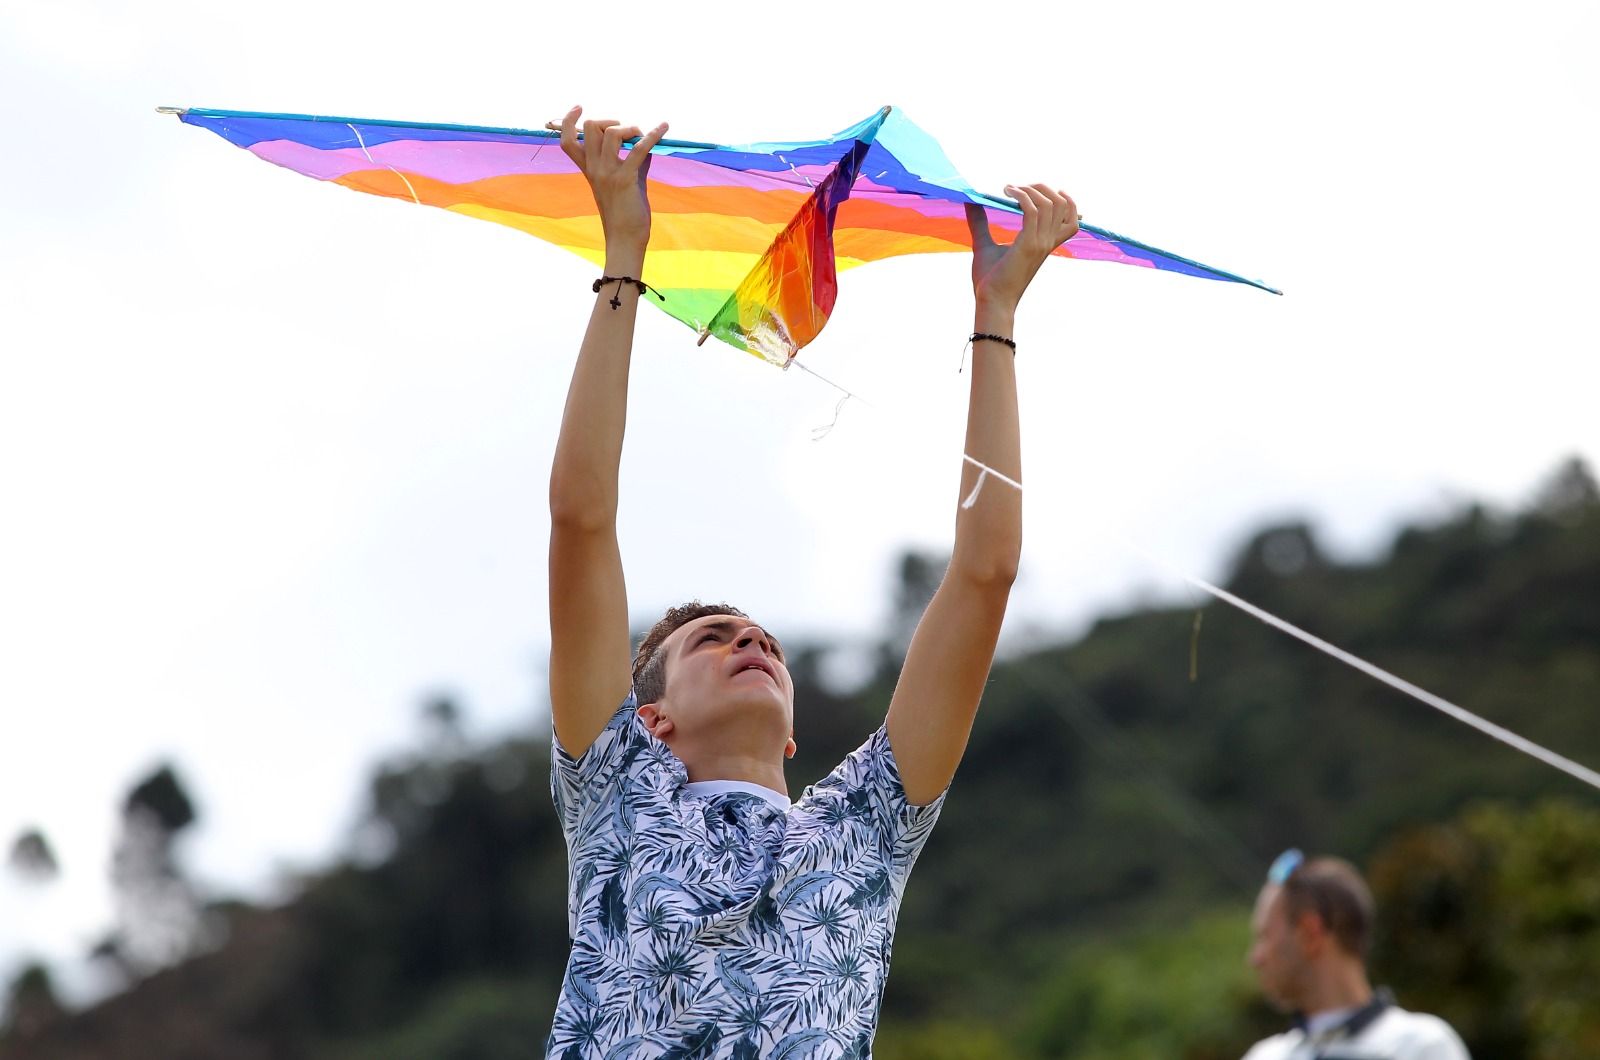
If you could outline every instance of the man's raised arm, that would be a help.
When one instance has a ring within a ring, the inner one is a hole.
[[[971,507],[958,507],[955,540],[950,566],[916,629],[888,711],[887,730],[907,797],[916,806],[934,801],[948,786],[964,752],[993,657],[1021,548],[1021,492],[989,475]],[[1015,312],[1025,289],[1047,256],[1077,231],[1078,213],[1070,197],[1041,185],[1007,188],[1023,210],[1023,226],[1008,248],[994,245],[982,209],[967,207],[974,246],[973,279],[976,307],[965,456],[1020,483],[1020,447],[1014,351],[994,337],[1014,338]],[[977,487],[983,470],[964,458],[959,497],[968,498]]]
[[[621,281],[605,285],[596,298],[572,377],[551,472],[549,574],[551,637],[550,684],[553,724],[564,748],[575,757],[588,749],[627,694],[631,683],[626,594],[616,530],[619,467],[625,426],[628,376],[640,289]],[[650,150],[666,131],[664,123],[643,137],[625,156],[619,156],[624,140],[640,137],[640,130],[610,121],[585,121],[580,140],[576,106],[562,122],[561,147],[588,179],[602,221],[606,247],[605,277],[640,279],[651,222],[645,184]]]

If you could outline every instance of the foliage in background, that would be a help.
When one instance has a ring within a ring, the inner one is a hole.
[[[1538,1060],[1600,1055],[1600,892],[1600,812],[1591,791],[1229,609],[1151,608],[1106,618],[1077,641],[1041,647],[997,665],[951,800],[907,891],[876,1054],[882,1059],[1232,1057],[1283,1022],[1256,998],[1244,961],[1250,904],[1267,861],[1290,844],[1369,865],[1382,913],[1373,973],[1410,1005],[1450,1017],[1479,1057]],[[486,1060],[537,1055],[547,1029],[566,951],[565,849],[548,796],[548,744],[532,737],[474,749],[461,735],[459,706],[432,701],[433,742],[372,779],[370,817],[349,858],[305,880],[296,898],[275,909],[215,901],[209,911],[227,935],[188,940],[188,959],[145,966],[129,989],[82,1013],[60,1013],[43,968],[14,984],[0,1058],[68,1060],[86,1056],[408,1058]],[[1575,461],[1515,517],[1470,508],[1443,522],[1401,530],[1381,561],[1343,564],[1325,555],[1308,525],[1271,526],[1250,537],[1233,562],[1228,588],[1348,649],[1583,762],[1600,762],[1594,693],[1600,681],[1600,491]],[[942,567],[938,557],[906,557],[872,677],[862,689],[838,689],[824,681],[829,644],[793,649],[801,751],[790,777],[819,778],[881,721],[910,625]],[[159,784],[128,804],[171,809],[146,859],[161,894],[178,894],[171,842],[185,815]]]
[[[1414,984],[1411,999],[1450,1020],[1486,1056],[1519,1055],[1535,1060],[1575,1060],[1600,1054],[1600,808],[1563,801],[1549,801],[1521,812],[1501,804],[1481,804],[1449,822],[1407,830],[1381,850],[1370,868],[1375,897],[1386,911],[1376,957],[1395,977]]]

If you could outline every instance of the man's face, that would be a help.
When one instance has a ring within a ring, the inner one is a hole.
[[[793,728],[793,682],[785,665],[782,646],[758,624],[738,616],[708,615],[679,626],[662,644],[667,688],[661,700],[679,738],[719,733],[737,741],[764,735],[774,737],[781,748]]]
[[[1308,970],[1305,954],[1289,917],[1287,897],[1280,885],[1269,884],[1260,892],[1252,920],[1253,941],[1248,954],[1249,962],[1256,972],[1264,996],[1276,1007],[1283,1011],[1293,1011],[1302,1007],[1301,1001]]]

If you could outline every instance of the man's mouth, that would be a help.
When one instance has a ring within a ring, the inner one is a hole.
[[[776,683],[776,677],[769,666],[760,662],[752,661],[742,666],[734,672],[734,677],[752,669],[765,675]]]

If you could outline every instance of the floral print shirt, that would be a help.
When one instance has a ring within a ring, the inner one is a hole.
[[[553,1060],[868,1060],[888,970],[896,916],[906,880],[938,817],[944,796],[926,806],[912,807],[906,798],[884,727],[785,812],[750,792],[693,795],[683,763],[637,719],[631,694],[591,747],[576,760],[554,741],[552,791],[569,849],[569,930],[572,946],[546,1054]]]

